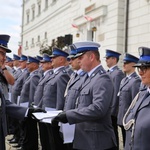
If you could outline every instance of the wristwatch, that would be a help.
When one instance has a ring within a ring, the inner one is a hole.
[[[7,70],[6,66],[5,68],[2,68],[2,71]]]

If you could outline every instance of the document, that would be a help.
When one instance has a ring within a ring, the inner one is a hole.
[[[73,142],[75,129],[75,124],[71,125],[68,124],[70,123],[63,124],[62,122],[61,127],[61,131],[63,134],[64,144],[68,143],[72,143]]]
[[[45,113],[41,112],[33,113],[33,114],[37,119],[43,121],[41,120],[47,119],[51,119],[56,116],[61,112],[63,111],[61,110],[57,110],[59,111],[48,111]]]

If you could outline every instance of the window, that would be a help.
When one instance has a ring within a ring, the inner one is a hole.
[[[45,39],[47,39],[47,32],[45,32],[45,36],[44,34]]]
[[[32,7],[32,20],[34,20],[35,16],[35,4],[33,4]]]
[[[32,9],[32,20],[34,20],[35,16],[35,11],[36,10]]]
[[[31,44],[31,48],[34,47],[34,38],[32,38]]]
[[[38,36],[37,42],[40,42],[40,36]]]
[[[27,21],[26,19],[28,25],[29,21],[29,16],[30,10],[28,8],[26,11],[26,17]]]
[[[34,38],[32,38],[32,44],[34,44]]]
[[[48,7],[48,0],[45,0],[45,9],[49,8]]]
[[[41,3],[38,3],[38,15],[42,14],[41,13]]]
[[[28,41],[26,41],[26,47],[28,47]]]

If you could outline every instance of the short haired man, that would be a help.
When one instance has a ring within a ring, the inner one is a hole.
[[[112,79],[114,87],[114,93],[112,102],[111,115],[112,123],[116,137],[117,141],[117,146],[119,150],[119,137],[118,132],[117,117],[119,105],[119,97],[117,95],[118,93],[121,80],[123,79],[125,75],[124,74],[120,68],[118,66],[119,57],[121,54],[117,52],[112,50],[106,49],[106,55],[105,55],[107,67],[110,69],[106,72],[109,74]]]
[[[125,130],[123,126],[123,117],[125,114],[133,99],[139,91],[140,86],[141,82],[141,80],[140,78],[135,71],[135,67],[133,67],[138,61],[139,59],[133,55],[126,53],[124,59],[123,58],[124,63],[123,66],[123,70],[126,74],[126,77],[122,79],[119,90],[118,94],[119,98],[119,108],[117,120],[117,124],[121,127],[123,139],[123,145],[125,145],[125,141],[126,137]]]
[[[25,116],[31,116],[31,114],[33,111],[33,109],[29,109],[22,107],[16,105],[10,102],[7,98],[7,93],[4,93],[4,89],[7,88],[8,84],[10,81],[11,80],[7,79],[12,77],[10,73],[8,71],[6,67],[5,69],[5,64],[4,64],[6,57],[6,53],[10,53],[11,51],[8,47],[7,45],[9,41],[10,37],[9,35],[1,34],[0,37],[0,70],[0,80],[1,78],[0,87],[0,106],[1,110],[0,121],[0,150],[5,150],[5,137],[7,134],[7,126],[6,117],[6,113],[11,117],[21,120],[23,120]]]
[[[100,62],[100,55],[98,49],[100,46],[98,43],[87,41],[83,42],[79,42],[72,44],[77,51],[77,56],[79,56],[78,60],[82,70],[86,71],[87,75],[84,79],[85,81],[81,87],[80,92],[77,103],[76,108],[61,113],[52,120],[52,125],[59,121],[65,123],[69,122],[69,124],[75,124],[75,132],[73,144],[73,148],[77,149],[94,150],[108,150],[108,149],[112,150],[116,150],[116,144],[115,135],[111,123],[111,112],[110,110],[113,93],[113,84],[109,76],[103,68]]]

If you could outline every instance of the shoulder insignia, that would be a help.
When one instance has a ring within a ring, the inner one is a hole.
[[[63,73],[67,73],[66,72],[65,68],[64,70],[62,70]]]
[[[140,79],[140,77],[139,76],[135,76],[135,79]]]

